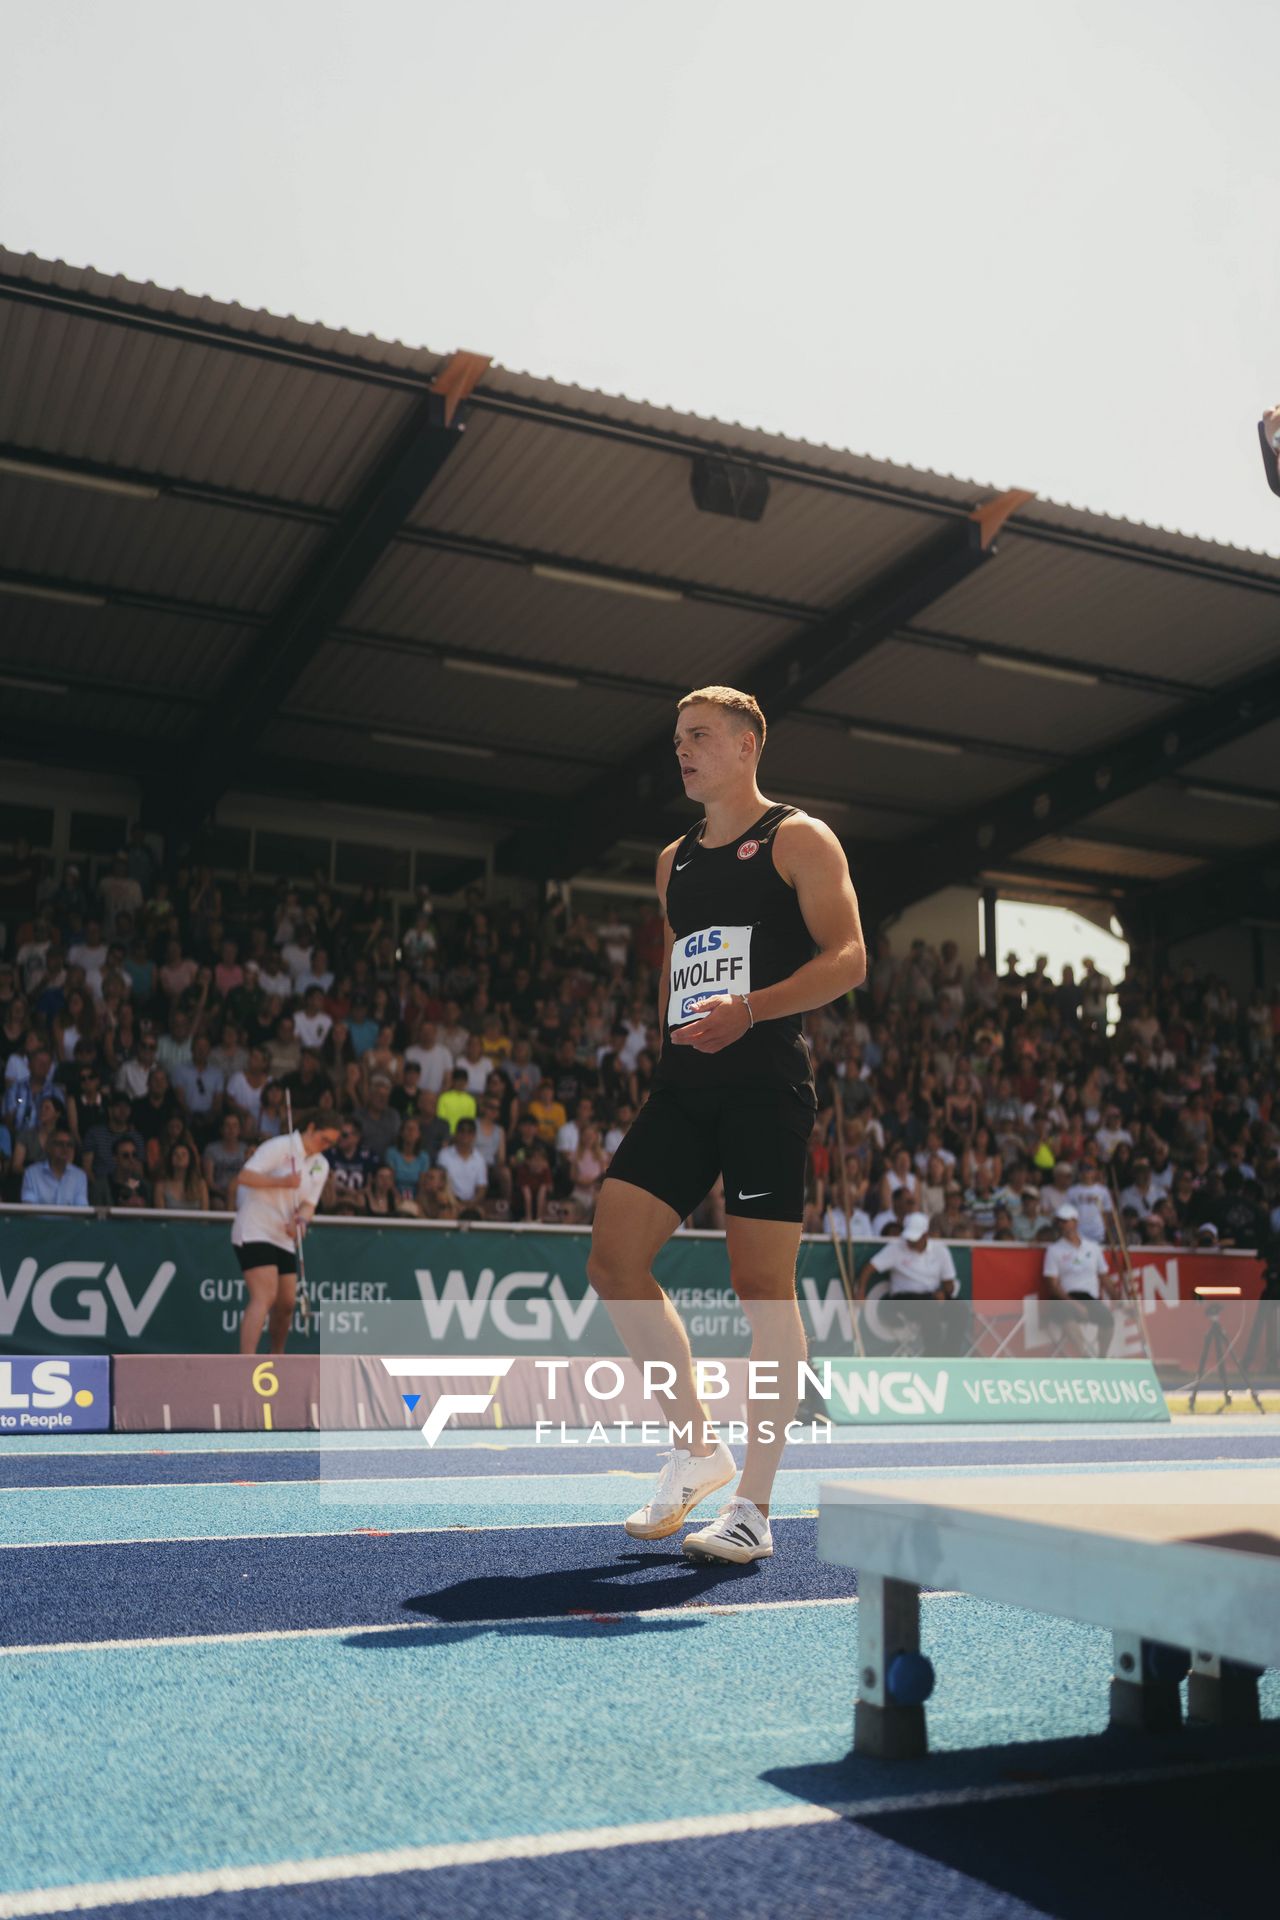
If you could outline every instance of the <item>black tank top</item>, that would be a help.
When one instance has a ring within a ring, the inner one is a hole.
[[[701,844],[705,819],[692,828],[675,851],[667,889],[667,917],[675,936],[667,981],[662,982],[663,1042],[654,1087],[709,1088],[728,1085],[796,1089],[815,1104],[812,1063],[799,1014],[759,1022],[741,1038],[714,1055],[671,1044],[670,1029],[696,1017],[690,1003],[704,996],[761,989],[791,975],[814,956],[815,945],[803,919],[794,889],[783,880],[773,863],[773,839],[779,825],[798,810],[776,803],[736,840],[710,849]]]

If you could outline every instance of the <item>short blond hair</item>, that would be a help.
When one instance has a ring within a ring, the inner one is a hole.
[[[737,716],[741,724],[749,726],[756,735],[759,744],[757,758],[763,752],[766,736],[766,722],[763,712],[754,696],[736,689],[721,685],[711,685],[691,691],[678,702],[677,712],[695,704],[708,704],[719,707]]]

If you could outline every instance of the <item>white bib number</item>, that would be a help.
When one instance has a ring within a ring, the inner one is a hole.
[[[668,1026],[673,1029],[699,1017],[698,1005],[705,998],[728,994],[739,995],[751,992],[750,953],[752,928],[748,926],[713,926],[675,940],[671,953],[669,979]]]

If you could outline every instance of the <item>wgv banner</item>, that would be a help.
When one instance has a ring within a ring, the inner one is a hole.
[[[376,1352],[386,1309],[408,1307],[418,1323],[416,1342],[429,1352],[525,1355],[621,1355],[624,1350],[608,1313],[586,1279],[590,1233],[424,1226],[348,1226],[320,1222],[306,1238],[307,1283],[313,1309],[309,1335],[296,1318],[289,1340],[290,1353]],[[230,1216],[195,1219],[38,1215],[27,1209],[0,1214],[0,1353],[235,1353],[246,1292],[230,1241]],[[684,1319],[695,1354],[723,1359],[748,1353],[752,1333],[731,1286],[723,1239],[677,1235],[658,1256],[655,1271]],[[846,1353],[854,1346],[854,1313],[829,1241],[803,1242],[798,1263],[800,1299],[815,1353]],[[967,1278],[967,1256],[957,1248],[957,1266]]]
[[[617,1356],[624,1352],[608,1312],[587,1281],[588,1231],[321,1223],[307,1237],[307,1280],[313,1310],[309,1333],[296,1318],[288,1344],[293,1355],[379,1352],[383,1317],[389,1308],[407,1308],[416,1320],[415,1346],[428,1353]],[[245,1287],[230,1243],[230,1217],[46,1216],[26,1208],[0,1212],[0,1354],[233,1354],[245,1303]],[[931,1354],[1055,1361],[1063,1348],[1062,1309],[1043,1300],[1043,1251],[1031,1248],[951,1243],[959,1288],[955,1301],[928,1309],[946,1338],[925,1343]],[[1248,1257],[1135,1248],[1132,1279],[1142,1312],[1114,1304],[1108,1358],[1142,1360],[1149,1339],[1157,1363],[1194,1367],[1205,1335],[1205,1311],[1194,1294],[1201,1284],[1239,1283],[1247,1298],[1221,1309],[1226,1337],[1247,1344],[1262,1280],[1262,1262]],[[806,1238],[799,1249],[796,1290],[812,1356],[894,1357],[908,1350],[899,1303],[888,1300],[890,1281],[868,1265],[880,1242],[856,1242],[853,1284],[844,1282],[830,1241]],[[653,1270],[684,1321],[695,1357],[746,1357],[752,1334],[731,1286],[724,1238],[677,1234],[659,1254]]]
[[[0,1437],[12,1433],[91,1431],[108,1431],[111,1425],[110,1360],[104,1357],[83,1356],[66,1358],[24,1357],[0,1359]]]
[[[826,1416],[836,1424],[938,1424],[1019,1422],[1166,1422],[1171,1418],[1152,1365],[1146,1361],[1099,1361],[934,1360],[922,1358],[903,1362],[864,1359],[833,1361]]]

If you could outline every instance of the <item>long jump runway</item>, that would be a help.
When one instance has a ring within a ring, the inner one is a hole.
[[[693,1566],[673,1542],[630,1542],[619,1519],[642,1499],[654,1463],[637,1449],[533,1447],[530,1435],[456,1434],[431,1452],[413,1435],[172,1435],[5,1441],[0,1459],[0,1917],[77,1912],[207,1920],[266,1915],[591,1917],[882,1915],[1014,1916],[1205,1915],[1274,1880],[1273,1809],[1280,1786],[1280,1728],[1156,1737],[1104,1734],[1111,1652],[1106,1634],[941,1592],[923,1596],[923,1635],[939,1669],[926,1763],[851,1760],[857,1573],[816,1560],[817,1483],[833,1474],[1096,1473],[1221,1465],[1242,1473],[1280,1461],[1269,1423],[1225,1418],[1152,1429],[951,1438],[861,1436],[791,1450],[774,1505],[776,1558],[745,1569]],[[1280,1717],[1280,1674],[1264,1676],[1263,1716]]]

